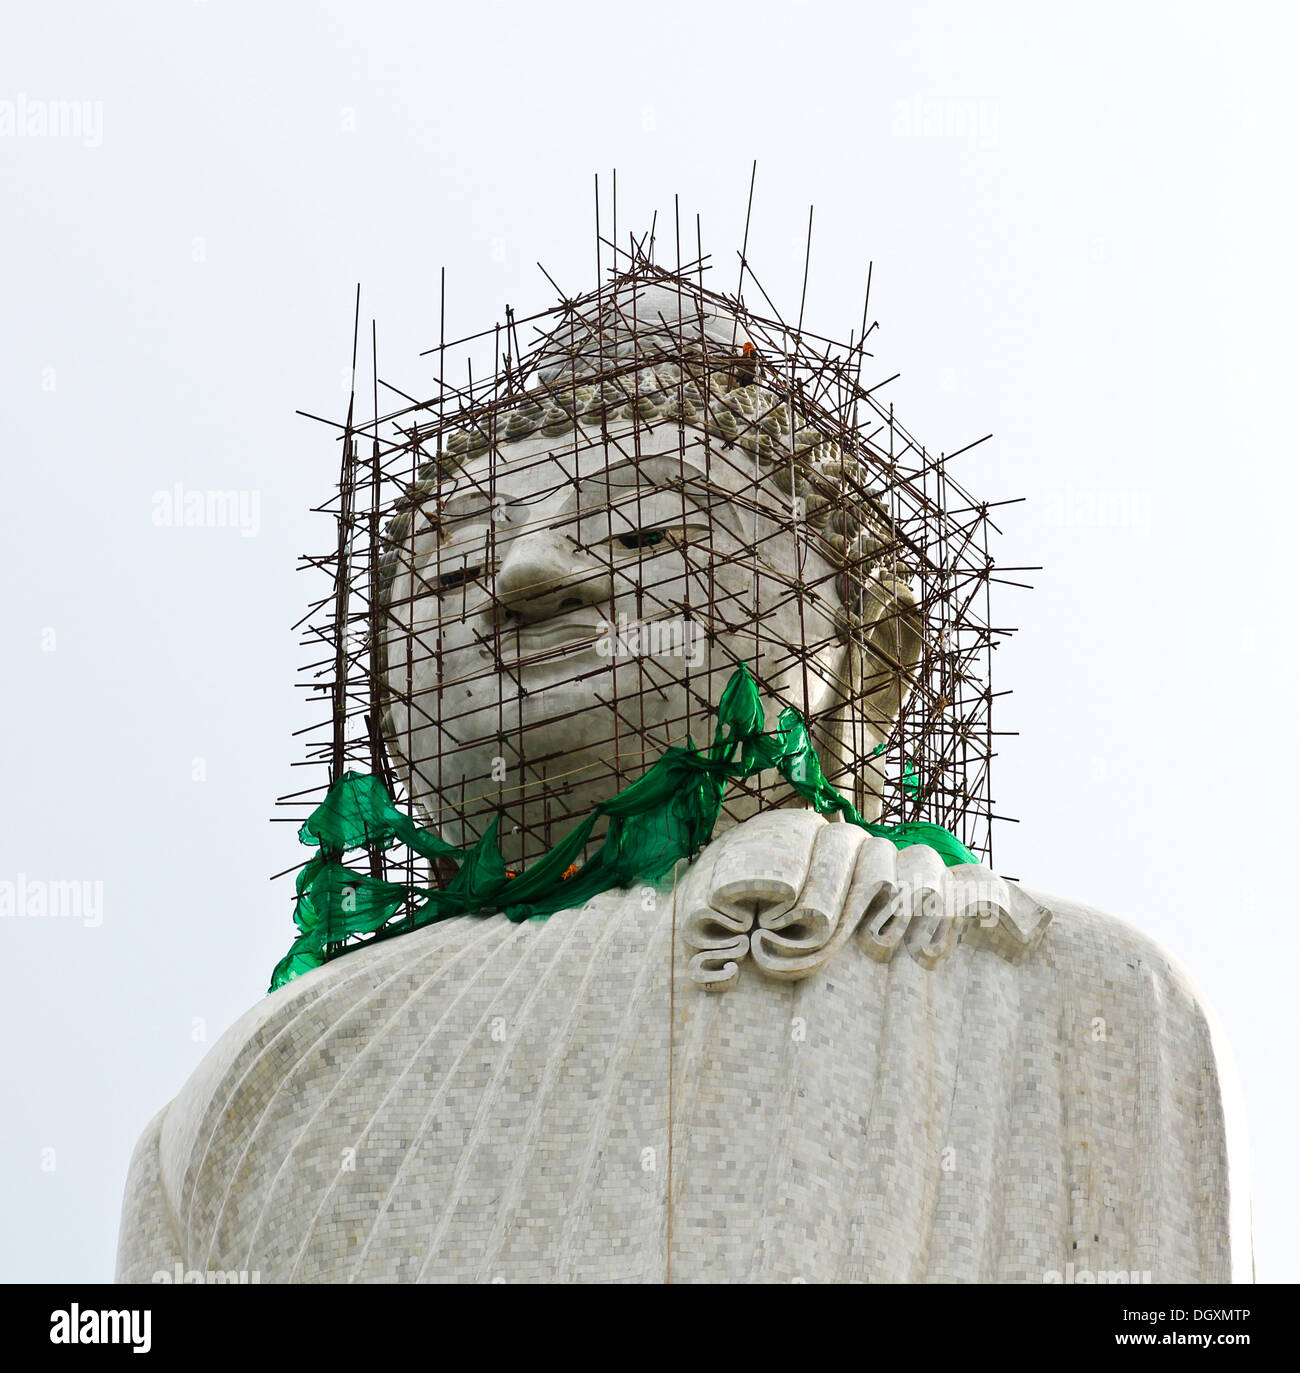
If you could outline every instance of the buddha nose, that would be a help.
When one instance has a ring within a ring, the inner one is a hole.
[[[497,596],[508,614],[520,621],[530,623],[589,606],[608,605],[612,594],[612,582],[608,569],[584,552],[570,539],[553,529],[517,535],[509,545],[496,579]]]

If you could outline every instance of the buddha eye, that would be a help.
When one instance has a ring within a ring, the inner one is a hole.
[[[632,550],[641,548],[652,547],[665,541],[668,536],[668,531],[660,529],[645,529],[622,534],[615,536],[618,544],[625,549]]]
[[[467,566],[462,568],[441,574],[438,579],[438,587],[439,591],[453,590],[477,581],[483,569],[479,566]]]

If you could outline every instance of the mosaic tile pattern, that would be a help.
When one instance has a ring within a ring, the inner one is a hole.
[[[721,996],[692,981],[682,929],[722,864],[701,861],[661,888],[609,893],[546,922],[511,925],[501,917],[455,919],[337,960],[261,1002],[232,1027],[140,1140],[127,1179],[118,1278],[147,1282],[158,1269],[259,1270],[262,1281],[1048,1281],[1081,1273],[1155,1281],[1219,1281],[1250,1276],[1244,1188],[1228,1165],[1240,1148],[1225,1113],[1214,1022],[1185,973],[1149,939],[1098,910],[1016,890],[1025,910],[1046,910],[1036,949],[1015,962],[986,939],[961,938],[929,969],[914,957],[879,958],[851,940],[812,977],[774,980],[747,966]],[[813,826],[802,812],[751,820],[755,876],[803,878]]]

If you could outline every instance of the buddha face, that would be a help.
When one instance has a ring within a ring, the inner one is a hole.
[[[762,359],[743,350],[739,322],[718,305],[655,286],[624,283],[546,337],[535,357],[529,400],[478,429],[479,452],[432,486],[394,539],[395,570],[384,594],[385,733],[415,802],[446,839],[461,846],[477,839],[495,815],[506,861],[529,861],[547,850],[596,805],[640,777],[668,745],[711,743],[718,700],[737,665],[745,662],[761,684],[771,726],[781,708],[793,705],[808,720],[829,776],[845,784],[836,760],[858,759],[857,804],[869,813],[881,779],[871,754],[901,707],[900,686],[919,644],[917,621],[896,612],[909,593],[894,577],[892,556],[856,581],[849,615],[842,602],[847,541],[828,542],[804,518],[804,499],[792,493],[791,455],[821,452],[821,432],[802,429],[784,394],[755,376]],[[781,782],[764,778],[730,789],[723,824],[795,798]],[[461,430],[448,452],[468,452],[470,436]],[[875,560],[853,554],[855,570]]]
[[[594,805],[640,776],[669,744],[710,742],[716,704],[731,673],[744,660],[763,684],[772,710],[791,704],[811,717],[830,708],[841,690],[845,647],[835,632],[836,572],[772,481],[756,480],[755,459],[669,421],[617,435],[577,428],[563,442],[539,436],[500,446],[465,465],[416,519],[388,595],[387,682],[393,693],[388,732],[422,808],[450,842],[469,843],[498,812],[502,850],[508,859],[531,859],[555,842]]]

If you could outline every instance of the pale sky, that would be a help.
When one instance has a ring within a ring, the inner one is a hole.
[[[330,543],[330,522],[308,511],[328,497],[338,459],[325,431],[294,412],[341,413],[355,283],[378,326],[381,371],[408,392],[429,391],[441,267],[447,267],[449,337],[554,302],[537,260],[568,290],[593,286],[592,176],[618,172],[620,228],[644,228],[678,196],[733,290],[752,158],[759,163],[749,255],[777,303],[797,308],[808,206],[816,205],[806,322],[825,335],[856,328],[870,260],[877,370],[905,425],[934,451],[994,433],[954,474],[983,498],[1027,497],[1005,514],[1002,561],[1044,565],[1033,592],[1002,591],[1000,620],[1021,630],[998,654],[999,727],[1015,730],[993,772],[1000,809],[1020,819],[996,834],[995,867],[1040,890],[1096,904],[1155,936],[1188,966],[1221,1019],[1238,1061],[1252,1142],[1256,1261],[1261,1280],[1297,1280],[1295,901],[1287,875],[1296,820],[1295,634],[1296,46],[1291,9],[1281,4],[673,4],[262,4],[170,3],[13,5],[0,48],[0,348],[6,459],[1,879],[32,908],[34,883],[87,882],[84,917],[0,919],[4,1041],[0,1280],[108,1280],[128,1161],[136,1137],[230,1023],[259,998],[292,933],[288,885],[266,880],[303,856],[290,826],[268,823],[276,796],[302,785],[295,623],[320,588],[294,562]],[[242,493],[244,527],[166,528],[151,515],[175,487]]]

